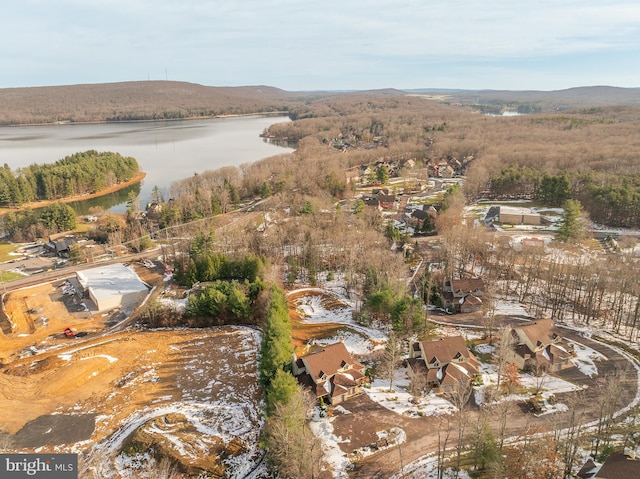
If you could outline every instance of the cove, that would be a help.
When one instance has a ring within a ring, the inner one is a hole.
[[[92,149],[99,151],[112,151],[135,158],[146,175],[141,184],[104,197],[72,204],[79,214],[86,214],[90,205],[98,205],[116,212],[123,212],[129,191],[137,192],[142,208],[150,200],[152,189],[156,184],[167,198],[171,182],[205,171],[254,162],[273,155],[290,152],[292,148],[265,141],[260,135],[269,125],[290,120],[285,116],[253,115],[248,116],[195,120],[30,126],[0,127],[0,164],[6,164],[13,170],[33,164],[52,163],[76,152]]]

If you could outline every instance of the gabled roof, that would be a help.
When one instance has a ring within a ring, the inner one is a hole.
[[[471,357],[471,353],[467,348],[466,344],[462,336],[452,336],[450,337],[445,337],[432,341],[425,341],[421,342],[421,347],[424,354],[424,358],[427,363],[433,362],[433,358],[437,358],[438,362],[443,364],[449,362],[459,354],[463,356],[467,359]]]
[[[463,303],[472,306],[478,306],[482,305],[482,300],[476,296],[472,294],[470,294],[464,297]]]
[[[548,345],[554,341],[559,335],[557,330],[552,320],[550,319],[541,319],[535,321],[532,323],[517,327],[516,329],[520,330],[529,340],[534,345]]]
[[[423,220],[427,218],[428,215],[426,211],[420,210],[414,210],[411,214],[411,216],[419,220]]]
[[[393,195],[387,195],[379,194],[377,197],[381,204],[382,203],[393,203],[396,201],[396,197]]]
[[[475,374],[477,372],[468,370],[463,366],[454,363],[446,365],[443,369],[443,376],[441,381],[441,385],[451,384],[455,385],[466,382],[471,380],[471,374]]]
[[[631,458],[622,453],[613,452],[606,460],[595,477],[601,479],[627,479],[640,477],[640,460]]]
[[[592,459],[589,459],[583,466],[577,474],[577,477],[581,479],[592,479],[595,475],[599,468]]]
[[[457,292],[470,293],[476,291],[484,291],[484,283],[482,278],[472,278],[470,279],[455,279],[450,281],[451,289],[453,292]]]
[[[328,377],[335,375],[339,370],[343,368],[343,363],[349,364],[352,368],[361,369],[365,367],[362,364],[353,358],[347,350],[343,342],[340,342],[325,346],[321,350],[300,358],[306,366],[306,373],[310,375],[315,381],[322,380],[322,372]]]

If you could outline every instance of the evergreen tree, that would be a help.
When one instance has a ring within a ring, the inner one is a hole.
[[[272,286],[269,293],[269,303],[267,307],[260,353],[260,363],[259,367],[260,377],[260,381],[264,387],[268,386],[275,377],[278,369],[286,369],[290,363],[293,351],[291,344],[291,327],[287,302],[283,292],[275,286]]]
[[[267,414],[270,415],[274,410],[276,405],[288,403],[297,391],[298,387],[298,380],[291,374],[281,369],[278,369],[275,374],[271,383],[265,395],[265,398]]]
[[[388,182],[389,178],[389,173],[388,168],[384,165],[380,165],[376,170],[376,179],[379,184],[385,184]]]
[[[557,238],[562,241],[578,241],[584,237],[586,233],[586,222],[583,216],[582,208],[580,202],[576,200],[567,200],[564,204],[562,218],[560,225],[557,232]]]

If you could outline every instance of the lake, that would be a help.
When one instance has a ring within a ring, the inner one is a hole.
[[[259,136],[269,125],[290,120],[285,116],[250,116],[195,120],[62,125],[0,127],[0,165],[8,164],[12,170],[32,164],[52,163],[71,154],[92,149],[99,151],[113,151],[136,158],[141,168],[147,175],[140,185],[135,185],[110,196],[73,205],[79,214],[86,214],[89,206],[101,205],[106,209],[122,212],[130,190],[138,193],[142,207],[150,200],[152,188],[157,185],[165,195],[172,182],[207,170],[213,170],[226,166],[235,166],[256,161],[277,154],[289,152],[294,149],[270,143]]]

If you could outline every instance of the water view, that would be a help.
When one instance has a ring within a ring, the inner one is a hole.
[[[78,214],[86,214],[89,207],[99,205],[113,211],[122,211],[130,190],[139,193],[141,206],[149,201],[153,187],[157,185],[165,194],[173,181],[208,170],[213,170],[226,166],[237,166],[274,155],[291,151],[292,149],[264,141],[259,135],[270,125],[290,120],[285,116],[256,116],[198,120],[75,125],[60,125],[5,127],[0,128],[0,165],[6,164],[13,170],[33,164],[51,163],[73,153],[93,149],[99,151],[113,151],[136,158],[141,168],[147,175],[142,183],[105,197],[74,204]]]

